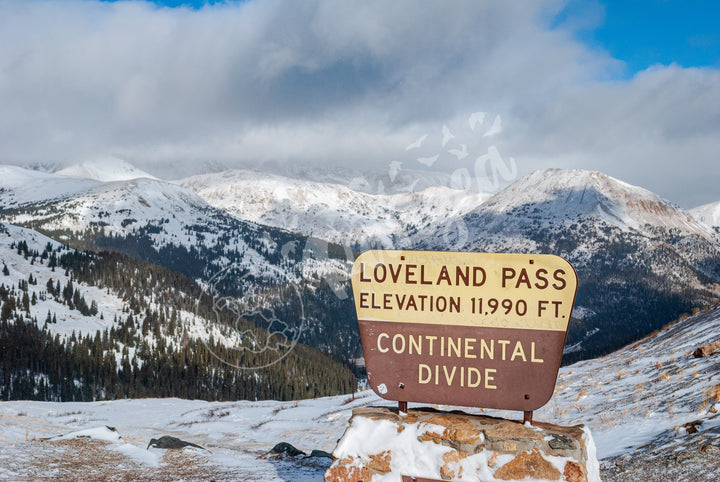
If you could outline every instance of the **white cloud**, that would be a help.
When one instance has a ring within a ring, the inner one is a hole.
[[[622,66],[602,51],[592,50],[575,40],[575,29],[588,28],[603,20],[595,8],[590,26],[572,17],[551,29],[552,21],[564,2],[552,0],[530,2],[328,1],[257,0],[196,10],[159,8],[143,2],[43,1],[0,1],[0,162],[62,161],[113,155],[172,174],[179,162],[218,161],[228,165],[258,161],[334,163],[386,168],[393,160],[411,168],[416,157],[432,158],[441,147],[443,125],[457,137],[448,141],[445,150],[467,145],[468,159],[442,154],[433,168],[448,168],[486,153],[491,139],[504,155],[515,157],[521,175],[539,167],[578,167],[596,169],[649,188],[686,206],[720,199],[709,179],[718,179],[720,115],[718,71],[657,66],[626,81],[610,80]],[[483,140],[482,135],[499,114],[503,120],[502,132]],[[428,133],[424,147],[435,151],[405,153],[405,147]],[[470,114],[485,111],[484,124],[473,131],[467,126]]]

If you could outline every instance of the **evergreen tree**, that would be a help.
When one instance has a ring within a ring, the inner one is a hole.
[[[9,320],[12,319],[14,310],[11,305],[8,299],[2,303],[2,307],[0,309],[0,321],[4,322]]]
[[[30,312],[30,299],[26,290],[23,292],[22,303],[22,308],[29,316]]]
[[[49,294],[54,297],[56,297],[56,293],[54,283],[52,278],[49,278],[47,283],[46,284],[46,289],[48,293]]]

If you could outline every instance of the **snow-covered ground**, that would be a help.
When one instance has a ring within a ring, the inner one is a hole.
[[[108,475],[170,479],[215,477],[226,480],[319,480],[331,460],[324,458],[262,458],[278,442],[288,442],[308,454],[313,450],[331,452],[347,426],[353,408],[389,404],[367,389],[355,395],[289,402],[266,401],[210,402],[169,399],[124,400],[88,403],[60,403],[17,401],[0,403],[0,478],[82,477],[101,465]],[[691,354],[697,347],[717,341],[720,330],[720,306],[678,322],[654,335],[603,358],[586,361],[562,368],[551,403],[535,413],[535,420],[567,425],[584,423],[591,429],[600,459],[605,458],[605,472],[626,460],[653,462],[671,454],[686,454],[683,470],[720,475],[720,467],[698,457],[709,453],[714,459],[720,439],[720,374],[717,370],[720,353],[698,359]],[[151,439],[171,435],[208,449],[186,448],[178,452],[146,447]],[[464,409],[469,412],[520,419],[521,413]],[[106,454],[89,463],[86,454]],[[109,457],[113,464],[101,462]]]
[[[104,449],[120,461],[106,468],[108,475],[132,474],[150,478],[166,476],[177,478],[188,463],[194,466],[193,479],[211,474],[222,480],[262,481],[279,480],[317,480],[331,462],[328,458],[307,459],[305,464],[259,458],[280,442],[288,442],[309,454],[313,450],[333,451],[336,442],[343,432],[352,409],[379,401],[371,392],[363,392],[354,399],[347,396],[292,402],[237,402],[229,403],[163,399],[124,400],[91,403],[7,402],[0,403],[0,477],[5,479],[58,477],[63,478],[80,475],[70,467],[48,461],[74,456],[78,446],[65,445],[67,439],[82,436],[105,442]],[[165,450],[147,447],[150,440],[166,435],[174,436],[208,449],[183,448],[187,461],[180,462],[168,456]],[[116,430],[117,438],[108,430],[108,426]]]
[[[701,420],[703,430],[720,426],[720,418],[716,415],[720,406],[720,374],[717,370],[720,353],[696,359],[692,353],[699,347],[720,341],[720,307],[716,306],[667,327],[656,334],[604,357],[577,363],[561,369],[553,399],[542,409],[540,418],[551,420],[559,419],[566,423],[585,423],[591,427],[598,447],[598,458],[605,458],[625,453],[672,432],[683,435],[685,423]]]

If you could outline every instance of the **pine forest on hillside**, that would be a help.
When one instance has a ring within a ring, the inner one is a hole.
[[[69,277],[62,285],[58,277],[40,285],[32,275],[16,284],[7,282],[9,271],[5,264],[0,280],[0,400],[25,400],[84,401],[146,397],[175,397],[209,400],[291,400],[349,393],[355,389],[356,381],[350,367],[324,352],[298,344],[275,364],[270,351],[233,350],[228,343],[212,337],[204,341],[191,336],[179,313],[194,313],[203,320],[216,319],[222,333],[230,339],[240,331],[254,333],[248,339],[259,341],[275,336],[245,320],[240,320],[229,310],[219,311],[198,285],[185,277],[161,267],[116,253],[91,254],[48,244],[43,251],[29,249],[24,239],[9,245],[31,265],[37,265]],[[94,286],[118,296],[123,302],[122,312],[113,314],[100,313],[99,317],[113,316],[111,327],[91,333],[74,333],[65,337],[52,333],[52,325],[57,323],[57,315],[48,311],[44,317],[30,316],[31,306],[49,298],[82,316],[98,316],[96,301],[82,296],[76,285]],[[239,369],[235,367],[265,367],[259,370]]]

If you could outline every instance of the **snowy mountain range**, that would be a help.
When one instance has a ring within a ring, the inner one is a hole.
[[[125,164],[117,164],[117,172],[85,165],[50,175],[7,166],[0,190],[1,213],[8,221],[37,229],[55,238],[83,247],[116,249],[170,267],[204,283],[230,264],[238,267],[236,295],[263,279],[301,286],[303,304],[312,311],[308,342],[344,354],[360,355],[348,282],[349,264],[357,252],[370,247],[498,252],[535,252],[557,254],[572,262],[579,274],[580,283],[575,312],[568,339],[568,360],[591,356],[615,349],[697,307],[707,306],[717,299],[720,279],[720,243],[710,206],[690,213],[648,191],[593,171],[542,170],[532,173],[494,195],[436,185],[416,192],[412,188],[421,185],[419,173],[394,172],[397,185],[392,194],[380,194],[372,185],[386,174],[363,177],[352,171],[296,171],[292,177],[240,169],[196,176],[171,183],[147,177],[126,180],[139,171]],[[430,176],[426,184],[448,181]]]
[[[113,157],[99,159],[84,162],[72,165],[56,171],[56,174],[70,177],[91,179],[102,182],[124,181],[141,178],[154,179],[158,179],[148,173],[121,159]]]
[[[374,247],[397,247],[409,245],[408,233],[430,228],[445,219],[462,216],[489,198],[488,194],[453,189],[442,186],[434,186],[418,191],[389,194],[373,194],[353,189],[344,184],[312,181],[246,170],[237,170],[195,176],[178,181],[180,185],[194,192],[214,207],[225,211],[242,220],[289,230],[307,236],[312,236],[359,249]],[[349,185],[362,184],[355,178],[345,179]],[[333,180],[342,180],[335,176]]]
[[[652,235],[652,231],[657,225],[679,230],[685,234],[694,234],[714,240],[713,234],[699,224],[688,212],[647,190],[621,181],[596,171],[548,169],[536,171],[512,184],[482,207],[484,212],[503,213],[524,209],[526,205],[534,208],[547,207],[542,211],[549,223],[559,219],[578,219],[582,217],[592,217],[626,231],[634,230],[646,235]]]
[[[568,359],[607,352],[657,328],[697,306],[706,306],[718,297],[717,283],[720,279],[720,243],[717,231],[688,212],[648,191],[595,171],[539,170],[519,180],[494,196],[442,187],[428,188],[420,192],[382,195],[354,191],[345,185],[302,180],[250,171],[230,171],[187,178],[178,182],[214,205],[240,219],[280,227],[346,244],[358,250],[370,247],[499,252],[540,252],[561,255],[572,262],[580,274],[581,286],[568,343]]]
[[[568,344],[579,353],[567,357],[596,355],[613,350],[659,327],[697,306],[706,306],[717,300],[720,277],[720,241],[716,232],[694,219],[690,213],[646,190],[620,181],[598,172],[554,170],[537,171],[517,181],[460,219],[450,219],[438,229],[420,233],[422,249],[441,249],[449,245],[458,250],[494,252],[534,252],[555,254],[565,258],[573,264],[580,280],[575,313],[578,320],[571,324]]]
[[[98,181],[92,179],[62,176],[41,171],[30,170],[15,166],[0,165],[0,177],[3,181],[0,185],[0,201],[3,211],[14,207],[64,198],[87,190],[99,185]]]
[[[327,257],[301,266],[293,266],[304,256],[303,248],[313,248],[316,244],[285,229],[276,229],[237,219],[220,209],[215,208],[196,194],[180,185],[146,176],[135,178],[131,176],[142,172],[127,164],[121,164],[117,170],[85,165],[63,169],[63,173],[82,172],[110,180],[106,181],[57,173],[51,174],[9,166],[0,166],[0,212],[5,220],[11,223],[36,228],[62,242],[72,241],[82,246],[102,247],[113,239],[144,239],[155,252],[164,249],[196,250],[213,249],[218,256],[210,260],[205,273],[193,273],[193,278],[211,277],[214,269],[225,268],[229,262],[251,272],[252,276],[277,276],[293,280],[303,273],[326,269],[331,271],[345,268]]]

